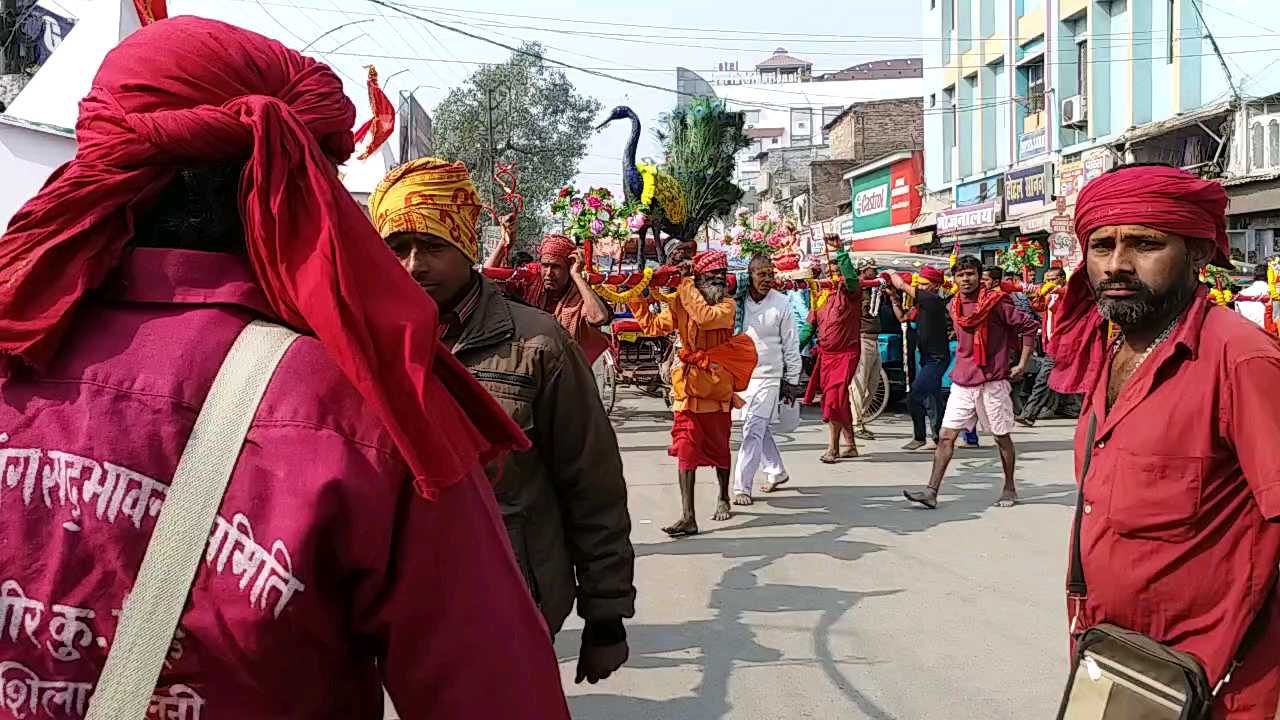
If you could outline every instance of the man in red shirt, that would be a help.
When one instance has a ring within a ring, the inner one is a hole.
[[[1014,481],[1015,451],[1011,436],[1014,415],[1010,381],[1017,382],[1023,375],[1039,330],[1038,323],[1031,315],[1015,308],[1007,294],[1000,290],[984,288],[981,283],[983,266],[975,256],[963,256],[958,259],[953,273],[959,291],[951,302],[951,314],[957,338],[957,357],[951,372],[952,387],[947,402],[929,484],[923,491],[904,491],[905,498],[931,509],[936,509],[939,490],[954,452],[955,441],[961,432],[979,422],[994,436],[1004,473],[1004,489],[996,502],[996,507],[1010,507],[1016,503],[1017,495]],[[1015,337],[1020,339],[1022,351],[1019,363],[1010,369],[1009,348]]]
[[[332,70],[268,38],[218,22],[183,15],[141,28],[109,53],[80,109],[77,155],[13,219],[0,244],[0,353],[6,358],[0,385],[0,614],[6,628],[0,717],[84,717],[120,625],[119,618],[161,514],[167,512],[175,469],[227,350],[251,320],[289,325],[303,334],[284,355],[255,413],[216,516],[151,700],[154,715],[168,717],[382,719],[386,686],[402,718],[568,718],[554,651],[514,559],[482,466],[505,449],[528,447],[517,427],[439,342],[436,309],[402,270],[337,177],[335,166],[351,154],[355,109]]]
[[[1280,698],[1280,600],[1274,593],[1280,556],[1280,469],[1275,456],[1280,419],[1273,407],[1275,388],[1280,386],[1280,346],[1260,329],[1229,310],[1210,304],[1197,277],[1206,263],[1228,264],[1223,186],[1162,165],[1120,167],[1087,185],[1079,198],[1074,225],[1085,249],[1085,265],[1069,281],[1052,348],[1058,364],[1051,381],[1057,391],[1087,393],[1076,436],[1076,467],[1091,454],[1089,474],[1081,480],[1080,566],[1087,581],[1088,597],[1069,595],[1070,628],[1077,634],[1102,621],[1122,626],[1198,658],[1213,685],[1226,680],[1213,708],[1214,720],[1273,720]],[[1095,423],[1093,444],[1085,445],[1090,422]],[[1119,334],[1109,337],[1108,322]]]

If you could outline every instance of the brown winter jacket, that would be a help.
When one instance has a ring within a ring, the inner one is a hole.
[[[482,280],[479,301],[454,344],[453,352],[531,438],[532,449],[509,456],[501,470],[494,469],[496,495],[519,565],[553,634],[558,632],[576,600],[579,615],[589,622],[610,622],[634,616],[634,552],[629,538],[631,526],[617,437],[599,399],[593,374],[579,349],[552,315],[508,299],[490,281]]]

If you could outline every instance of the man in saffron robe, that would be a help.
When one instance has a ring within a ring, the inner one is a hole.
[[[698,534],[694,508],[694,487],[697,468],[715,467],[720,491],[713,520],[722,521],[732,516],[729,496],[731,409],[742,400],[735,394],[746,389],[757,361],[756,344],[746,335],[733,335],[737,305],[727,291],[727,255],[716,250],[696,254],[690,267],[694,276],[683,279],[672,302],[659,314],[653,313],[647,300],[636,300],[629,305],[644,332],[651,335],[678,334],[681,344],[680,363],[672,372],[673,407],[675,414],[669,455],[678,459],[678,477],[682,502],[682,518],[662,530],[674,538]]]
[[[844,458],[857,458],[858,452],[853,428],[854,422],[850,387],[857,373],[862,346],[861,331],[862,291],[859,277],[847,252],[842,250],[836,255],[830,274],[834,287],[815,300],[811,316],[817,332],[816,363],[806,394],[806,402],[811,403],[820,391],[823,420],[828,426],[828,448],[820,458],[822,463],[833,464]],[[842,436],[849,438],[850,448],[841,453],[840,442]]]

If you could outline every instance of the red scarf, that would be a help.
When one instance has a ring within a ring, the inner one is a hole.
[[[1137,166],[1107,173],[1091,182],[1081,191],[1075,212],[1075,233],[1087,258],[1087,241],[1098,228],[1121,225],[1139,225],[1188,238],[1199,238],[1211,241],[1218,253],[1212,264],[1231,268],[1225,215],[1227,197],[1221,183],[1202,180],[1182,170],[1161,166]],[[1098,312],[1086,268],[1084,262],[1070,275],[1065,294],[1057,305],[1056,326],[1049,350],[1056,363],[1049,383],[1054,390],[1065,394],[1088,393],[1095,388],[1104,369],[1109,345],[1106,323]]]
[[[987,363],[987,349],[988,321],[991,313],[1008,296],[1001,290],[989,290],[984,288],[979,292],[977,309],[971,314],[966,316],[963,313],[963,297],[957,293],[951,304],[951,313],[953,322],[957,327],[974,334],[972,353],[978,366],[985,368]]]
[[[183,165],[248,160],[241,182],[240,206],[250,264],[271,306],[284,323],[316,337],[392,435],[421,492],[427,498],[508,449],[529,446],[516,425],[439,342],[437,310],[395,260],[337,176],[334,166],[353,152],[354,105],[344,97],[341,81],[329,68],[260,35],[216,21],[186,16],[152,24],[136,32],[109,53],[79,109],[77,158],[56,171],[38,195],[13,218],[0,246],[0,353],[39,368],[55,355],[85,293],[99,286],[119,263],[138,216]]]

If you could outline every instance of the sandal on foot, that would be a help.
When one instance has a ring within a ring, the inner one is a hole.
[[[824,453],[819,459],[821,463],[826,464],[835,464],[840,461],[838,455],[834,455],[830,453]]]
[[[1002,496],[993,503],[992,507],[997,508],[1011,508],[1016,506],[1018,501],[1017,497]]]
[[[749,506],[753,505],[753,499],[750,494],[740,493],[734,493],[732,500],[732,504],[738,506]]]

